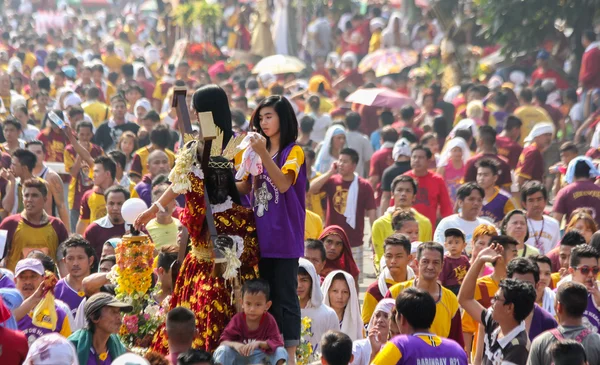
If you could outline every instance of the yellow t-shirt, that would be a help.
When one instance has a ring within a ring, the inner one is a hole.
[[[325,198],[326,194],[325,192],[313,194],[307,192],[305,197],[306,203],[306,209],[311,211],[318,215],[323,221],[325,218],[325,213],[323,208],[322,201]],[[315,176],[308,181],[311,181],[320,176],[321,174],[317,172]]]
[[[182,225],[179,220],[173,217],[173,221],[169,224],[162,224],[158,223],[156,219],[152,219],[146,226],[148,233],[152,239],[155,244],[155,248],[159,249],[160,247],[176,243],[177,239],[178,227]]]
[[[322,113],[329,113],[334,108],[334,104],[327,98],[322,96],[320,97],[320,101],[319,112]],[[311,112],[310,107],[308,104],[306,104],[305,111],[307,114]]]
[[[540,251],[536,248],[530,245],[525,244],[526,247],[522,248],[524,249],[520,249],[517,251],[518,257],[523,257],[523,253],[525,250],[525,248],[527,249],[526,252],[525,257],[535,256],[540,254]]]
[[[132,161],[132,165],[130,170],[129,175],[139,176],[140,178],[149,173],[147,165],[148,163],[148,158],[151,153],[148,146],[146,146],[139,149],[134,153]],[[165,149],[164,151],[167,155],[169,162],[170,166],[173,167],[175,162],[176,156],[171,150]]]
[[[103,193],[98,192],[96,186],[86,192],[83,196],[81,200],[80,215],[80,221],[88,224],[98,219],[103,217],[107,214],[106,207],[106,203],[105,198]]]
[[[456,296],[451,290],[441,287],[442,292],[441,297],[436,304],[436,314],[430,330],[431,332],[436,334],[439,336],[447,338],[450,333],[452,321],[459,309],[458,301]],[[393,285],[389,290],[391,295],[394,299],[404,290],[411,287],[414,287],[414,280],[415,279]]]
[[[525,139],[533,128],[536,123],[541,122],[553,122],[553,120],[547,112],[542,108],[537,106],[531,105],[525,105],[518,108],[514,111],[514,115],[519,118],[522,122],[520,144],[523,145]]]
[[[97,100],[90,102],[84,102],[82,105],[84,112],[89,115],[93,122],[95,128],[97,128],[105,121],[109,119],[110,115],[110,109],[108,105]]]
[[[114,54],[108,54],[110,55],[106,55],[102,56],[102,60],[104,64],[108,67],[111,72],[116,72],[120,73],[121,71],[121,66],[125,64],[125,61],[121,59],[118,55]]]
[[[392,213],[386,213],[375,221],[372,228],[372,237],[373,247],[375,252],[374,257],[374,264],[379,271],[379,263],[384,253],[384,240],[395,232],[392,227]],[[432,225],[429,219],[412,208],[411,210],[418,224],[419,230],[419,240],[423,242],[431,241],[432,237]]]
[[[382,31],[378,30],[376,32],[372,33],[369,44],[369,53],[371,53],[381,48]]]
[[[281,169],[284,175],[291,171],[294,175],[294,180],[293,182],[295,185],[300,169],[304,162],[304,153],[301,147],[297,145],[295,145],[290,152],[284,164]]]
[[[306,208],[305,231],[305,239],[318,239],[323,231],[323,223],[321,219],[318,215],[311,211]]]

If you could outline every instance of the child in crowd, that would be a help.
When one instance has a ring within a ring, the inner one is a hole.
[[[349,336],[344,333],[336,331],[329,331],[323,335],[321,342],[321,365],[349,365],[353,360],[352,349],[353,343]]]
[[[454,228],[450,228],[445,231],[445,250],[447,251],[446,256],[444,259],[442,272],[440,274],[439,279],[442,285],[443,286],[449,289],[456,295],[457,295],[463,280],[470,267],[469,258],[463,254],[466,247],[466,242],[465,235],[460,229]]]
[[[220,345],[214,353],[215,362],[222,365],[247,364],[255,364],[262,363],[266,358],[274,365],[280,365],[286,362],[288,357],[278,328],[274,317],[268,311],[272,303],[269,298],[270,292],[268,283],[261,279],[247,280],[242,288],[242,312],[235,315],[226,327],[221,336]]]
[[[419,240],[419,226],[414,214],[410,211],[396,210],[392,215],[392,226],[394,233],[406,235],[411,243],[416,247],[418,247]],[[416,263],[412,258],[409,262],[409,266],[416,274]],[[381,257],[380,264],[380,270],[383,270],[385,263],[385,255]]]
[[[419,228],[418,223],[412,212],[400,210],[396,210],[392,216],[392,226],[395,232],[405,234],[409,239],[411,243],[417,241],[419,236]]]

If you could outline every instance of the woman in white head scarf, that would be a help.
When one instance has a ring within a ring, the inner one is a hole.
[[[462,137],[455,137],[447,142],[442,151],[438,164],[437,173],[441,175],[446,180],[451,199],[454,203],[456,196],[456,192],[461,183],[465,173],[466,163],[471,155],[470,151],[466,142]]]
[[[340,331],[348,335],[354,341],[364,338],[363,329],[363,323],[361,317],[358,298],[355,281],[350,274],[340,270],[336,270],[328,274],[325,279],[321,288],[324,298],[324,304],[328,306],[334,310],[340,323]]]
[[[324,139],[321,145],[316,159],[315,168],[318,173],[326,173],[331,167],[332,163],[338,159],[340,151],[346,146],[346,131],[344,127],[339,125],[332,125],[327,131]]]
[[[323,296],[320,286],[320,279],[313,264],[304,258],[299,258],[298,288],[298,295],[300,300],[301,314],[301,318],[309,317],[311,320],[311,335],[307,339],[311,344],[313,348],[313,352],[319,351],[319,346],[322,335],[328,331],[333,330],[340,331],[339,321],[335,311],[331,308],[323,303]]]
[[[133,111],[137,121],[139,123],[146,113],[152,109],[152,107],[150,101],[146,98],[140,98],[140,99],[136,101]]]
[[[389,338],[390,326],[390,322],[392,320],[392,311],[395,306],[395,300],[390,298],[385,298],[378,303],[371,318],[367,328],[368,337],[364,339],[353,341],[353,354],[354,358],[351,365],[369,365],[381,348],[383,344],[385,344]]]
[[[387,27],[383,30],[382,35],[382,48],[387,48],[396,47],[401,48],[410,46],[410,39],[407,33],[402,29],[402,25],[401,14],[398,12],[394,12],[389,19]]]

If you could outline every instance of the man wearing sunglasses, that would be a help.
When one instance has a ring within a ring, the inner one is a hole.
[[[599,263],[600,255],[594,248],[588,245],[581,245],[574,248],[571,253],[569,272],[572,276],[572,281],[585,285],[588,290],[588,304],[583,316],[583,324],[594,333],[600,331],[600,310],[597,308],[600,303],[600,292],[596,283],[596,279],[600,271]]]

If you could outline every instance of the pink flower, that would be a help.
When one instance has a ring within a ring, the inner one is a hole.
[[[144,314],[144,318],[147,322],[150,318],[150,315],[146,313]]]
[[[137,333],[138,331],[138,319],[137,315],[127,315],[123,317],[123,322],[129,333]]]

